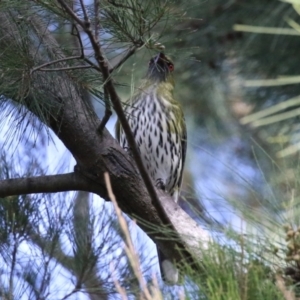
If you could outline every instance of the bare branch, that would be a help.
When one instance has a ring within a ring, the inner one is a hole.
[[[94,9],[95,19],[94,23],[95,21],[94,27],[95,25],[94,31],[95,33],[94,34],[97,40],[98,40],[99,36],[100,22],[100,13],[99,15],[100,9],[100,0],[94,0]]]
[[[89,69],[93,68],[93,66],[89,66],[79,65],[80,66],[66,67],[56,68],[52,68],[40,69],[40,71],[50,72],[57,71],[66,71],[78,69]]]
[[[81,58],[84,58],[84,48],[81,37],[80,33],[76,24],[74,22],[72,25],[72,30],[71,34],[77,38],[78,44],[80,51]],[[75,30],[76,32],[73,31]]]
[[[84,4],[83,0],[79,0],[80,4],[84,17],[85,25],[86,27],[90,27],[90,20],[87,14],[87,12],[85,8],[85,4]]]
[[[76,287],[72,290],[62,298],[59,300],[65,300],[69,298],[71,296],[81,290]]]
[[[66,57],[52,61],[45,63],[36,67],[31,70],[31,74],[34,73],[34,72],[44,68],[45,67],[50,66],[50,65],[59,63],[71,60],[79,59],[83,57],[80,56],[74,56],[70,57]]]
[[[5,197],[15,195],[27,194],[38,193],[51,193],[80,190],[85,191],[89,191],[91,182],[76,172],[71,173],[34,177],[29,177],[9,179],[0,181],[0,197]]]
[[[84,58],[84,62],[85,61],[95,69],[100,72],[101,72],[101,69],[95,64],[87,58]]]
[[[83,28],[85,27],[85,24],[84,23],[70,7],[62,0],[57,0],[61,5],[66,12],[71,16],[71,18],[75,21]]]
[[[97,130],[99,134],[102,134],[103,129],[105,128],[106,124],[111,116],[112,114],[111,106],[109,97],[106,85],[104,83],[104,95],[105,109],[105,113]]]
[[[20,245],[18,245],[19,243],[15,237],[14,239],[12,255],[12,259],[10,268],[9,285],[9,293],[12,298],[13,295],[15,286],[14,285],[14,279],[16,264],[16,259],[18,247]]]

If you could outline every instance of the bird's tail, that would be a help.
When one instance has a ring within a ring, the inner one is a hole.
[[[174,285],[178,283],[179,277],[179,271],[171,261],[165,257],[161,250],[157,247],[158,257],[160,269],[161,274],[162,278],[165,282],[166,283],[170,285]]]

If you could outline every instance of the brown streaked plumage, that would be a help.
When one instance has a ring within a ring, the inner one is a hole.
[[[185,121],[182,109],[179,103],[173,98],[174,82],[173,74],[174,68],[174,64],[169,58],[162,53],[160,53],[150,60],[147,75],[141,86],[133,96],[128,101],[124,107],[124,109],[142,159],[144,164],[156,186],[164,190],[171,195],[175,202],[177,202],[180,190],[186,153],[187,138]],[[163,277],[168,283],[175,284],[178,278],[178,273],[176,269],[163,255],[158,249],[160,265]],[[116,123],[116,136],[120,144],[125,150],[130,151],[124,132],[119,122]],[[167,264],[164,268],[163,264]]]

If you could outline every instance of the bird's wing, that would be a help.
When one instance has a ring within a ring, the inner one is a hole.
[[[118,119],[115,125],[115,136],[118,142],[120,143],[120,136],[121,126],[119,121]]]
[[[180,177],[178,182],[178,186],[179,190],[180,190],[182,182],[183,174],[183,173],[185,162],[187,147],[187,132],[185,120],[183,114],[182,115],[182,129],[181,144],[182,162],[182,166],[180,174]]]

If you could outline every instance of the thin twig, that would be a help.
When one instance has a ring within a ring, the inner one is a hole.
[[[104,129],[112,114],[111,105],[109,97],[109,95],[107,87],[107,82],[105,81],[103,85],[104,92],[105,112],[100,124],[97,129],[97,133],[102,134],[103,130]],[[98,0],[94,0],[95,20],[95,31],[94,35],[95,41],[99,48],[101,47],[101,42],[99,36],[100,17],[99,16],[99,4]]]
[[[52,263],[52,259],[49,257],[48,257],[45,262],[44,266],[43,267],[44,270],[43,275],[39,289],[39,295],[45,294],[45,289],[47,284],[48,285],[49,283],[49,279],[47,271],[49,270],[48,268],[51,260]],[[53,245],[52,249],[51,254],[53,253],[54,247]]]
[[[120,24],[116,18],[114,14],[108,11],[106,11],[106,13],[113,21],[116,26],[118,26],[118,30],[124,34],[132,43],[133,44],[135,44],[135,41],[133,37],[125,30],[124,31],[124,27],[120,25]]]
[[[148,289],[144,278],[142,274],[140,264],[139,257],[135,250],[130,234],[127,223],[123,215],[121,210],[118,205],[114,194],[112,188],[109,175],[108,173],[104,173],[104,177],[106,186],[108,193],[108,195],[112,202],[122,231],[123,231],[125,238],[125,251],[130,262],[131,266],[138,281],[142,291],[145,297],[149,300],[153,299]]]
[[[14,236],[14,244],[13,248],[12,257],[11,267],[9,279],[9,294],[11,298],[13,298],[14,286],[14,280],[15,270],[16,262],[16,258],[18,247],[18,243],[15,233]]]
[[[98,41],[99,39],[99,35],[100,19],[100,13],[99,15],[100,7],[100,0],[94,0],[94,6],[95,22],[95,27],[94,32],[95,30],[95,36]]]
[[[105,109],[105,113],[97,130],[100,134],[102,133],[104,128],[106,125],[112,114],[111,106],[109,96],[106,85],[104,83],[104,95]]]
[[[83,29],[85,28],[85,24],[84,23],[70,7],[62,0],[57,0],[66,12],[70,15],[72,19],[78,23]]]
[[[80,53],[81,58],[80,56],[80,58],[84,59],[85,55],[84,54],[84,49],[80,33],[78,29],[76,24],[74,22],[72,25],[72,29],[71,34],[75,36],[76,37],[77,37],[79,45],[81,55]],[[76,33],[73,31],[74,29],[76,32]]]
[[[63,58],[48,62],[43,64],[36,67],[31,70],[31,74],[43,68],[51,65],[54,64],[67,61],[77,59],[83,58],[80,56],[73,56],[71,57]]]
[[[64,300],[68,298],[79,291],[81,290],[77,288],[77,285],[72,291],[67,294],[62,298],[59,300]]]
[[[124,56],[111,68],[110,68],[109,72],[111,73],[115,70],[117,69],[136,52],[137,48],[136,46],[132,46],[132,47],[128,49]]]
[[[86,10],[85,8],[85,4],[84,4],[83,0],[79,0],[80,4],[84,17],[85,25],[86,27],[90,27],[90,25],[91,23]]]
[[[54,71],[64,71],[68,70],[83,69],[90,69],[94,67],[92,66],[87,66],[81,65],[83,66],[66,67],[56,68],[52,68],[40,69],[39,71],[53,72]]]
[[[98,67],[100,66],[98,66],[91,61],[87,58],[84,58],[84,62],[85,61],[89,64],[95,69],[100,72],[101,72],[101,69]]]
[[[121,297],[122,300],[128,300],[128,299],[125,288],[122,287],[117,279],[115,275],[115,270],[113,262],[111,262],[110,265],[110,270],[112,274],[114,284],[117,291]]]

